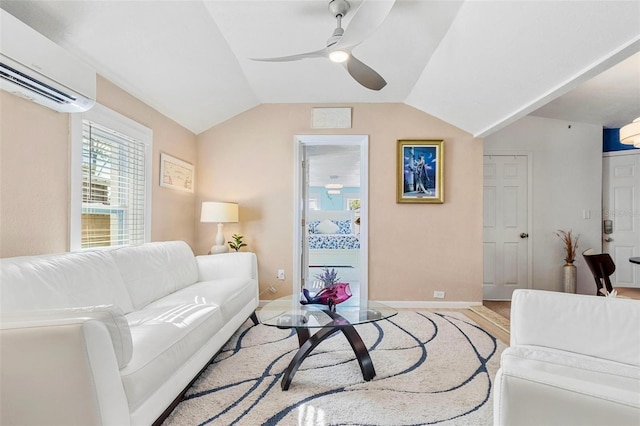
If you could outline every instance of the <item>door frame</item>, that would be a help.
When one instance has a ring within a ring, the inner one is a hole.
[[[483,165],[484,163],[484,156],[527,156],[527,226],[528,230],[527,247],[528,256],[527,261],[527,289],[533,288],[533,243],[535,236],[533,230],[533,158],[534,154],[532,151],[514,150],[485,150],[483,153]],[[484,284],[483,286],[483,300],[484,298]],[[484,177],[483,179],[483,188],[484,186]]]
[[[605,188],[604,182],[605,180],[604,165],[605,159],[614,157],[635,156],[640,156],[640,150],[621,150],[617,151],[602,152],[602,199],[601,206],[602,216],[601,227],[605,218],[604,210],[609,206],[605,204],[605,191],[610,194],[609,188]],[[605,245],[606,247],[606,252],[611,254],[611,246],[604,241],[605,236],[602,228],[601,232],[600,247],[600,252],[605,252]],[[616,273],[612,274],[612,278],[614,287],[618,284],[617,281]],[[637,274],[637,270],[632,269],[632,274]],[[613,257],[615,262],[615,254],[611,256]],[[638,275],[634,275],[637,281]],[[635,268],[632,264],[631,268]],[[626,286],[626,284],[622,284],[622,286]],[[614,223],[614,230],[615,228],[615,221]]]
[[[293,269],[292,290],[294,295],[299,293],[301,288],[302,262],[302,243],[303,233],[300,201],[303,195],[301,157],[303,145],[356,145],[360,147],[360,215],[361,219],[360,232],[360,301],[368,301],[368,157],[369,135],[315,135],[294,135],[293,146],[294,175],[293,196]]]

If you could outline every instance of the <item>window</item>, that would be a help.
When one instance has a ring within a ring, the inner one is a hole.
[[[152,134],[150,130],[104,107],[97,106],[88,112],[72,115],[72,189],[71,250],[94,247],[139,244],[150,240],[150,214],[151,150]]]
[[[346,209],[349,210],[359,210],[360,208],[360,198],[354,199],[356,198],[347,198],[346,201]]]
[[[309,198],[308,202],[309,210],[319,210],[318,199],[316,198]]]

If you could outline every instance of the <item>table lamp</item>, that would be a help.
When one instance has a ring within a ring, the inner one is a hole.
[[[201,212],[201,222],[206,223],[218,223],[217,234],[215,240],[215,244],[211,247],[210,254],[226,253],[230,250],[225,243],[225,239],[223,233],[223,223],[234,223],[238,222],[238,203],[218,202],[203,202]]]

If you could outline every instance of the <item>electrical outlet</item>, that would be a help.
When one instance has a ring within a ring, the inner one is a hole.
[[[277,274],[277,279],[280,280],[284,280],[285,278],[285,273],[284,269],[278,269]]]
[[[443,291],[434,291],[433,296],[434,298],[443,299],[445,298],[445,292]]]
[[[277,289],[272,285],[268,287],[268,291],[273,294],[277,292]]]

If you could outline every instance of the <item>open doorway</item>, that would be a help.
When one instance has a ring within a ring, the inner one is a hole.
[[[323,287],[319,277],[324,271],[335,272],[340,282],[348,282],[353,296],[344,304],[357,304],[368,299],[368,242],[367,226],[368,208],[368,136],[358,135],[297,135],[294,140],[295,167],[294,246],[294,269],[293,294],[299,294],[304,288],[315,294]]]

